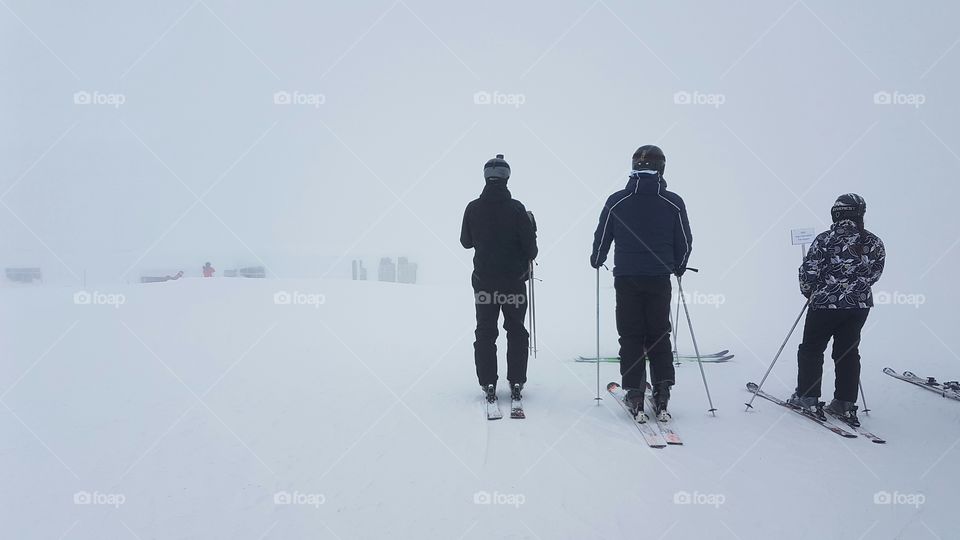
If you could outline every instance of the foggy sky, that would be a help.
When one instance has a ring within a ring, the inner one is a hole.
[[[687,202],[695,240],[691,265],[703,267],[696,286],[753,302],[794,299],[799,248],[789,245],[790,227],[826,227],[834,197],[853,190],[868,200],[867,226],[885,240],[890,257],[883,285],[890,290],[933,292],[949,304],[957,294],[947,288],[958,260],[956,203],[960,148],[957,125],[959,6],[943,1],[908,7],[900,2],[505,2],[459,3],[410,0],[353,3],[184,1],[59,3],[6,0],[0,7],[0,137],[0,264],[42,266],[51,282],[75,283],[86,269],[101,283],[134,280],[148,268],[197,270],[206,259],[218,266],[264,263],[278,278],[347,274],[350,258],[409,255],[419,263],[422,282],[467,286],[471,253],[458,246],[462,209],[483,188],[482,163],[502,152],[514,169],[509,188],[538,216],[541,275],[555,287],[592,287],[587,259],[602,200],[625,183],[632,153],[639,145],[656,142],[667,152],[666,180]],[[323,95],[320,106],[274,104],[276,91]],[[74,103],[75,92],[123,95],[121,106]],[[877,91],[923,98],[922,106],[874,103]],[[522,105],[474,104],[476,91],[510,95]],[[676,92],[712,96],[723,104],[677,104]]]

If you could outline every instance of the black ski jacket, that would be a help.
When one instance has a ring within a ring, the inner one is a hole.
[[[504,180],[490,179],[478,199],[469,203],[464,211],[460,240],[465,249],[475,249],[472,283],[475,289],[504,288],[527,280],[530,261],[536,258],[538,251],[534,226],[523,204],[512,198]]]

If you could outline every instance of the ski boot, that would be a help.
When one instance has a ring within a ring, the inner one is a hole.
[[[497,402],[496,388],[494,384],[490,384],[485,387],[481,387],[485,394],[486,400],[489,403],[493,403]]]
[[[791,397],[787,399],[786,403],[790,406],[796,409],[807,412],[814,415],[821,420],[825,420],[826,418],[823,409],[823,403],[819,401],[819,397],[800,396],[795,392]]]
[[[642,424],[647,422],[649,418],[644,411],[644,391],[640,389],[628,389],[625,399],[625,403],[636,421]]]
[[[511,400],[518,401],[522,399],[522,393],[523,385],[519,383],[511,384]]]
[[[834,399],[824,409],[852,426],[859,427],[860,423],[857,416],[858,406],[851,402]]]
[[[668,402],[670,398],[670,390],[671,384],[668,382],[663,382],[655,385],[652,394],[655,413],[659,422],[668,422],[671,418],[671,416],[667,409]]]

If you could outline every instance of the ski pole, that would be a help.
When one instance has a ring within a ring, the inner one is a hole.
[[[678,295],[678,298],[676,316],[672,319],[671,323],[672,327],[676,322],[676,327],[673,327],[673,352],[675,365],[680,366],[678,344],[678,339],[679,331],[678,331],[681,303]]]
[[[691,336],[692,341],[702,377],[710,408],[708,412],[715,416],[716,409],[712,402],[712,398],[710,393],[697,343],[691,321],[688,308],[683,294],[681,277],[677,275],[678,290],[680,301],[683,306]],[[696,271],[695,268],[690,270]]]
[[[810,303],[808,298],[801,311],[775,356],[763,377],[758,387],[757,392],[760,390],[771,372],[779,357],[803,316]],[[752,404],[756,396],[756,391],[748,403],[745,404],[747,408],[745,412],[752,408]]]
[[[678,291],[678,298],[676,310],[676,315],[673,319],[676,323],[677,327],[672,329],[673,331],[673,350],[675,365],[680,366],[678,343],[679,330],[678,329],[680,321],[680,314],[681,304]],[[698,268],[688,267],[685,269],[694,272],[699,272]]]
[[[534,348],[532,339],[533,327],[533,314],[529,304],[528,303],[527,324],[531,332],[531,338],[528,342],[528,350],[532,355]],[[527,300],[531,299],[532,295],[532,274],[533,268],[531,260],[528,266],[528,281],[526,286],[527,290]]]
[[[531,261],[530,268],[530,306],[532,322],[532,337],[533,355],[536,359],[537,351],[537,341],[536,318],[535,285],[534,269],[535,261]]]
[[[600,376],[599,372],[600,354],[600,274],[599,266],[596,269],[596,387],[597,395],[595,399],[599,407],[601,401],[600,392]]]
[[[867,406],[864,393],[862,384],[862,380],[859,380],[858,382],[860,390],[860,394],[863,404],[863,413],[868,415],[870,411],[870,410]]]

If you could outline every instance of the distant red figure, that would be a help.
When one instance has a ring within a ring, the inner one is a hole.
[[[212,266],[210,262],[206,262],[202,269],[202,275],[206,278],[214,276],[215,270]]]

